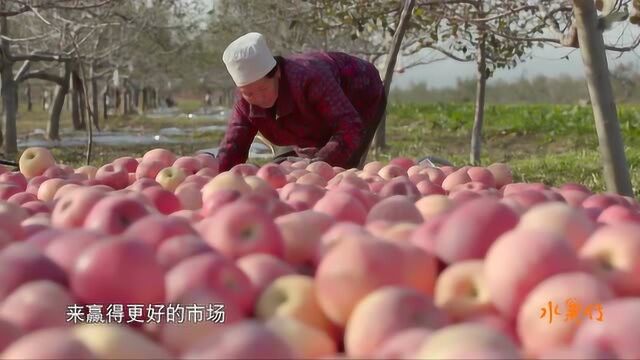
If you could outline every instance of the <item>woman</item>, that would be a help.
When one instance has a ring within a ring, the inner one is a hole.
[[[275,161],[283,161],[288,155],[319,161],[346,168],[358,167],[372,139],[380,119],[385,110],[386,100],[383,83],[375,66],[363,60],[343,53],[331,52],[316,52],[285,57],[273,56],[262,35],[254,32],[246,34],[232,42],[223,53],[223,61],[237,88],[237,97],[226,133],[219,147],[218,156],[221,172],[247,160],[250,147],[257,132],[276,146],[293,146],[294,152],[280,155]]]

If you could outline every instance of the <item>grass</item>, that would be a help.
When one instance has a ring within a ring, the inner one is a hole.
[[[570,182],[579,182],[601,192],[605,187],[602,175],[597,135],[590,107],[567,105],[498,105],[486,107],[483,131],[482,165],[487,165],[493,162],[506,162],[513,166],[517,181],[538,182],[554,185]],[[387,141],[389,146],[382,153],[374,155],[375,159],[384,160],[401,155],[416,157],[433,154],[446,158],[458,165],[469,164],[470,135],[473,122],[474,108],[472,104],[439,104],[417,105],[393,104],[390,108]],[[619,106],[619,115],[628,162],[636,195],[640,195],[640,174],[638,170],[640,163],[640,106]]]
[[[506,162],[512,165],[517,181],[542,182],[551,185],[573,182],[582,183],[598,191],[604,191],[597,137],[590,107],[569,105],[489,105],[486,109],[483,132],[482,165],[487,165],[493,162]],[[458,165],[468,164],[469,160],[469,141],[473,120],[474,108],[472,104],[391,104],[389,108],[387,132],[387,146],[384,150],[370,154],[369,161],[375,159],[385,161],[400,155],[416,158],[431,154],[446,158]],[[94,145],[92,164],[98,166],[121,156],[140,156],[152,147],[164,147],[178,154],[191,154],[197,150],[216,146],[223,133],[206,133],[180,139],[180,143],[172,144],[105,146]],[[626,154],[636,195],[640,194],[640,106],[619,106],[620,123],[626,147]],[[183,117],[156,119],[136,115],[112,117],[102,125],[105,130],[153,133],[163,128],[172,127],[183,128],[193,126],[190,120]],[[19,137],[24,137],[37,128],[45,129],[47,114],[41,111],[27,112],[21,108],[18,124]],[[60,162],[76,166],[84,164],[85,147],[52,147],[52,151]],[[179,105],[184,113],[199,108],[197,101],[180,100]],[[71,126],[69,114],[64,112],[61,128],[68,130]],[[201,121],[198,125],[211,125]]]

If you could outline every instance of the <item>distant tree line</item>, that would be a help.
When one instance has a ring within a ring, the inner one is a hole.
[[[563,76],[539,76],[528,78],[523,78],[507,81],[503,80],[489,79],[487,86],[487,102],[504,104],[523,103],[583,104],[588,102],[589,96],[584,77],[572,77],[564,74]],[[458,80],[455,86],[444,88],[430,88],[428,82],[415,83],[404,89],[393,89],[391,93],[391,100],[399,102],[428,103],[445,102],[474,102],[476,87],[476,77]],[[615,98],[618,103],[640,104],[640,72],[631,64],[622,64],[611,70],[611,77]]]

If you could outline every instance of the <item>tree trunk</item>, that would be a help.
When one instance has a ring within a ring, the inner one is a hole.
[[[78,100],[79,108],[81,123],[81,129],[82,129],[86,130],[87,126],[91,126],[88,124],[88,120],[86,117],[86,105],[85,98],[84,85],[81,79],[81,85],[78,90]]]
[[[124,115],[128,115],[130,112],[130,93],[128,88],[126,87],[125,86],[123,93],[123,113]]]
[[[59,140],[59,129],[61,113],[65,102],[65,98],[69,92],[69,88],[71,73],[70,64],[65,63],[64,78],[62,84],[58,84],[55,96],[51,110],[50,116],[46,131],[48,140]]]
[[[3,112],[2,119],[2,131],[4,134],[0,136],[4,151],[4,156],[8,158],[14,158],[17,154],[17,130],[16,126],[17,110],[18,87],[13,78],[13,62],[8,61],[5,55],[10,55],[10,49],[8,41],[0,38],[0,50],[4,55],[2,60],[1,81],[1,86],[0,93],[2,97]],[[9,36],[8,22],[6,17],[0,17],[0,34],[3,36]],[[6,4],[2,1],[0,4],[0,10],[5,10]]]
[[[147,87],[143,87],[142,92],[142,112],[144,113],[147,111],[148,107],[148,101],[149,93]]]
[[[99,99],[98,80],[94,76],[94,70],[93,65],[90,70],[91,86],[91,103],[92,111],[90,115],[91,116],[91,120],[93,124],[97,131],[100,131],[99,118]]]
[[[31,87],[29,83],[27,83],[26,86],[26,92],[27,104],[27,108],[28,112],[32,112],[33,105],[32,98],[32,94]]]
[[[139,108],[140,92],[138,88],[134,88],[133,90],[132,109],[135,109],[133,110],[138,111]]]
[[[17,154],[17,130],[16,126],[17,112],[17,106],[18,88],[17,84],[13,79],[13,64],[5,61],[2,70],[2,89],[1,89],[3,108],[3,125],[2,129],[4,134],[4,139],[3,148],[5,157],[10,158],[14,158]]]
[[[153,108],[157,108],[159,107],[158,90],[155,88],[154,87],[152,91],[153,93]]]
[[[485,99],[487,78],[486,55],[486,34],[483,35],[478,45],[477,74],[477,84],[474,122],[472,131],[470,161],[474,165],[480,165],[482,137],[482,130],[484,117]]]
[[[71,77],[70,86],[70,90],[71,116],[73,128],[75,130],[79,130],[83,129],[81,124],[80,103],[81,101],[79,88],[80,86],[80,81],[77,75],[76,71],[73,71]]]
[[[103,91],[102,97],[103,107],[103,117],[105,121],[105,124],[108,119],[108,115],[109,101],[108,101],[110,94],[110,89],[109,85],[106,85]]]
[[[415,4],[415,0],[405,0],[403,8],[398,25],[394,34],[391,50],[387,57],[384,70],[384,83],[386,99],[388,99],[394,70],[404,35],[409,24],[413,8]],[[386,130],[386,111],[377,127],[377,132],[375,133],[374,148],[381,149],[385,147],[386,139],[385,140]],[[371,138],[367,139],[366,150],[360,162],[361,167],[366,160],[369,145]]]
[[[114,102],[115,110],[115,114],[121,114],[120,111],[121,101],[122,103],[121,95],[121,91],[120,87],[116,87],[115,90],[115,104]]]
[[[590,0],[573,0],[574,6],[574,13],[578,30],[579,44],[585,69],[585,73],[591,100],[604,171],[604,177],[608,191],[628,196],[633,196],[633,190],[624,150],[624,145],[620,128],[610,77],[602,32],[598,28],[598,18],[594,2]]]

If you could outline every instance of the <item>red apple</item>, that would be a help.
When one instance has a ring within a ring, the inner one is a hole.
[[[106,196],[103,192],[90,188],[77,188],[63,196],[56,202],[51,214],[51,221],[53,226],[60,228],[75,228],[82,227],[89,212],[97,202]]]
[[[186,258],[205,253],[210,253],[214,251],[203,239],[195,235],[178,235],[166,239],[159,245],[156,251],[156,257],[160,265],[168,270]]]
[[[281,233],[274,221],[264,209],[241,199],[237,203],[230,204],[222,208],[214,215],[203,220],[199,225],[199,231],[204,240],[211,246],[226,256],[235,259],[251,253],[266,253],[282,258],[284,251],[284,245]]]
[[[76,303],[65,287],[57,283],[47,280],[39,280],[25,283],[14,290],[0,305],[0,317],[10,322],[25,332],[54,327],[59,327],[71,325],[67,320],[67,310],[69,306]]]
[[[113,164],[108,164],[99,168],[96,173],[95,178],[99,183],[106,185],[114,189],[118,190],[126,188],[129,184],[129,178],[128,174],[126,170],[122,168],[115,168]]]
[[[518,224],[519,216],[508,207],[497,200],[490,198],[478,198],[470,201],[454,209],[440,229],[435,244],[435,250],[438,256],[446,262],[451,263],[462,260],[483,258],[491,245],[499,236],[512,229]]]
[[[160,214],[151,214],[137,220],[122,233],[126,237],[140,241],[150,246],[155,252],[166,239],[176,236],[189,235],[195,235],[197,234],[187,219],[176,217],[170,217]]]
[[[124,238],[114,237],[101,241],[86,248],[78,257],[70,274],[70,282],[73,293],[81,302],[92,304],[102,304],[106,306],[110,304],[157,304],[165,302],[165,293],[164,270],[157,261],[153,250],[149,245]]]
[[[99,231],[108,234],[119,234],[125,231],[131,225],[138,220],[150,214],[150,212],[141,201],[124,195],[112,195],[99,200],[91,209],[87,215],[84,224],[84,228]]]
[[[33,245],[22,243],[14,243],[4,248],[0,253],[0,300],[4,300],[12,292],[21,285],[28,282],[36,280],[50,280],[65,286],[67,282],[65,272],[49,259],[38,249]]]
[[[176,195],[172,192],[166,189],[159,186],[153,186],[143,189],[141,192],[153,205],[161,214],[167,215],[182,209],[182,205],[180,201]]]
[[[166,300],[172,303],[189,291],[200,288],[205,289],[210,289],[228,298],[241,309],[243,313],[248,314],[253,306],[255,295],[251,284],[247,276],[230,260],[221,255],[214,253],[205,253],[188,257],[171,268],[166,275]]]

